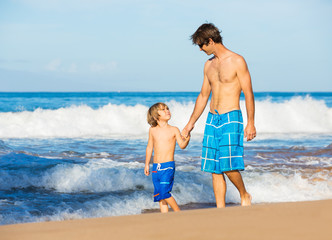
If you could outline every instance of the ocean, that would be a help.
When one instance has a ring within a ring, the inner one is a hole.
[[[149,106],[157,102],[165,102],[170,108],[172,118],[169,123],[182,129],[188,121],[193,109],[198,92],[109,92],[43,93],[0,93],[0,225],[9,224],[138,214],[159,210],[159,204],[153,202],[153,186],[151,177],[144,176],[145,149],[147,142],[149,126],[146,121],[146,113]],[[255,121],[257,136],[254,141],[245,142],[245,163],[246,169],[242,174],[247,189],[253,198],[253,204],[332,199],[332,93],[293,93],[259,92],[255,93],[256,107]],[[200,163],[201,145],[208,108],[207,107],[192,133],[191,141],[186,149],[182,150],[177,146],[175,153],[176,171],[173,195],[182,209],[215,207],[212,185],[211,174],[200,172]],[[228,181],[226,200],[228,206],[240,205],[240,197],[234,186]],[[246,124],[244,97],[241,95],[241,107]]]

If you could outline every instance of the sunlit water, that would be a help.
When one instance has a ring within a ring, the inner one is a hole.
[[[123,215],[138,214],[159,208],[153,201],[153,186],[151,176],[147,177],[143,174],[148,128],[146,113],[149,106],[156,102],[163,101],[169,105],[172,115],[170,123],[182,129],[188,120],[193,109],[195,99],[198,93],[0,93],[0,223],[4,224]],[[256,93],[255,97],[256,101],[256,119],[257,137],[254,141],[245,143],[245,160],[246,170],[242,173],[247,189],[253,197],[253,204],[261,203],[326,199],[332,198],[332,93]],[[181,206],[186,209],[215,206],[210,174],[201,172],[200,167],[201,142],[207,110],[195,126],[190,143],[186,150],[176,149],[175,158],[177,168],[173,190],[173,195]],[[240,203],[239,194],[233,185],[229,184],[226,199],[228,205]],[[246,117],[244,101],[241,97],[241,107]]]

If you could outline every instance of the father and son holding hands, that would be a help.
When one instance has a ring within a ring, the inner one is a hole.
[[[148,109],[147,120],[150,125],[148,142],[146,150],[146,157],[144,173],[148,176],[150,172],[150,161],[153,153],[152,177],[154,186],[154,201],[159,203],[161,212],[168,212],[168,205],[175,211],[181,210],[170,193],[173,187],[175,167],[174,160],[174,154],[176,141],[182,150],[188,145],[190,138],[190,133],[193,129],[196,122],[203,112],[208,102],[211,92],[210,110],[207,117],[203,138],[201,171],[212,173],[212,182],[217,208],[225,208],[226,185],[225,174],[239,191],[242,206],[251,206],[251,196],[246,190],[240,171],[244,170],[243,149],[243,137],[249,141],[256,137],[256,130],[254,124],[255,105],[250,74],[246,63],[243,57],[227,49],[223,44],[220,31],[211,23],[201,25],[191,37],[193,44],[198,45],[200,50],[213,57],[206,61],[204,68],[204,76],[202,88],[197,98],[193,112],[187,124],[181,132],[178,128],[168,124],[171,114],[167,105],[163,103],[156,103]],[[240,103],[240,96],[242,90],[244,94],[247,116],[247,125],[244,129]]]

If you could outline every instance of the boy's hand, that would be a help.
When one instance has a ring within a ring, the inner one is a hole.
[[[149,165],[146,165],[144,170],[144,174],[147,176],[149,176]]]
[[[186,137],[181,135],[182,139],[187,142],[188,141],[189,141],[191,136],[190,133],[186,136]]]
[[[194,125],[188,123],[182,131],[181,134],[183,137],[187,138],[191,131],[193,130],[194,126]]]
[[[182,141],[186,141],[187,138],[185,136],[181,135],[180,134]]]

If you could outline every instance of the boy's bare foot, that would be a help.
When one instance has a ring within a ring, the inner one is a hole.
[[[252,196],[248,193],[247,192],[241,200],[241,206],[251,206],[251,204]]]

